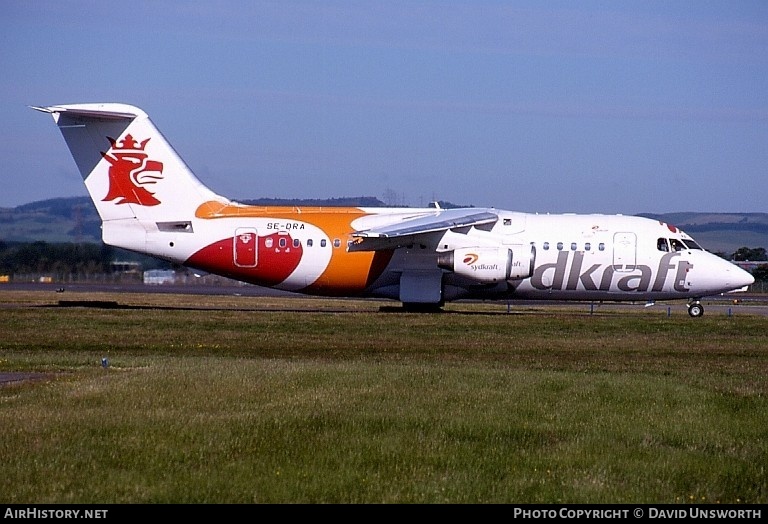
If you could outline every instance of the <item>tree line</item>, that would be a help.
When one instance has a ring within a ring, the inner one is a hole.
[[[93,275],[115,272],[114,265],[115,260],[139,262],[142,269],[168,268],[169,264],[154,258],[136,254],[104,244],[88,243],[51,243],[40,241],[28,243],[0,241],[0,275],[28,274],[77,275],[86,278]]]

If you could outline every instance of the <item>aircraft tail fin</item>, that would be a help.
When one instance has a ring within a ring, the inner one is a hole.
[[[103,236],[106,243],[139,251],[146,252],[147,235],[164,227],[190,226],[196,210],[204,203],[213,201],[227,204],[228,200],[214,193],[199,181],[144,112],[138,108],[123,104],[77,104],[32,108],[52,115],[66,142],[84,180],[89,193],[103,222]]]

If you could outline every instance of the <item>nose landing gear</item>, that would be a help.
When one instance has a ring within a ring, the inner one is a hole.
[[[704,308],[698,299],[697,299],[690,302],[687,306],[689,315],[694,318],[702,316],[704,312]]]

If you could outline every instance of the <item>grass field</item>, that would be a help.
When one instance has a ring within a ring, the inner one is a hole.
[[[768,318],[738,311],[733,315],[667,315],[665,309],[588,310],[529,306],[506,310],[504,305],[450,304],[442,315],[379,311],[382,302],[368,301],[145,294],[81,294],[75,298],[119,307],[55,307],[63,294],[0,291],[0,370],[45,372],[49,378],[0,386],[0,497],[4,503],[593,503],[768,503]]]

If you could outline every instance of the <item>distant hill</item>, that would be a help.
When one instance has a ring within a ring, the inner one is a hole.
[[[742,247],[756,248],[761,247],[768,248],[768,213],[712,213],[690,212],[679,212],[660,214],[639,214],[642,216],[659,220],[678,227],[694,238],[703,248],[713,252],[730,254]]]
[[[78,242],[97,243],[101,242],[101,222],[90,197],[56,198],[22,205],[15,208],[0,208],[0,240],[8,242],[27,242],[42,241],[51,243],[62,242]]]
[[[237,201],[248,205],[265,206],[281,206],[334,207],[386,207],[386,205],[378,199],[374,197],[342,197],[344,198],[320,199],[287,199],[267,198],[244,200]]]
[[[78,242],[101,243],[100,221],[90,197],[71,197],[45,200],[22,205],[15,208],[0,208],[0,241],[13,242]],[[728,255],[743,247],[756,248],[761,247],[768,248],[768,213],[723,213],[677,212],[675,213],[653,214],[644,213],[639,215],[672,224],[683,230],[694,238],[707,250]],[[269,206],[284,205],[336,207],[340,206],[369,207],[387,207],[378,198],[361,196],[326,199],[277,199],[269,198],[241,200],[244,204]],[[461,207],[449,202],[438,202],[442,208]]]
[[[0,241],[13,242],[31,242],[40,241],[52,243],[63,242],[101,243],[101,223],[94,205],[89,196],[82,197],[56,198],[24,204],[15,208],[0,208]],[[311,206],[334,207],[346,206],[359,207],[388,207],[377,198],[363,196],[326,199],[279,199],[267,198],[238,201],[245,204],[268,206]],[[449,203],[441,203],[442,207],[457,207]]]

